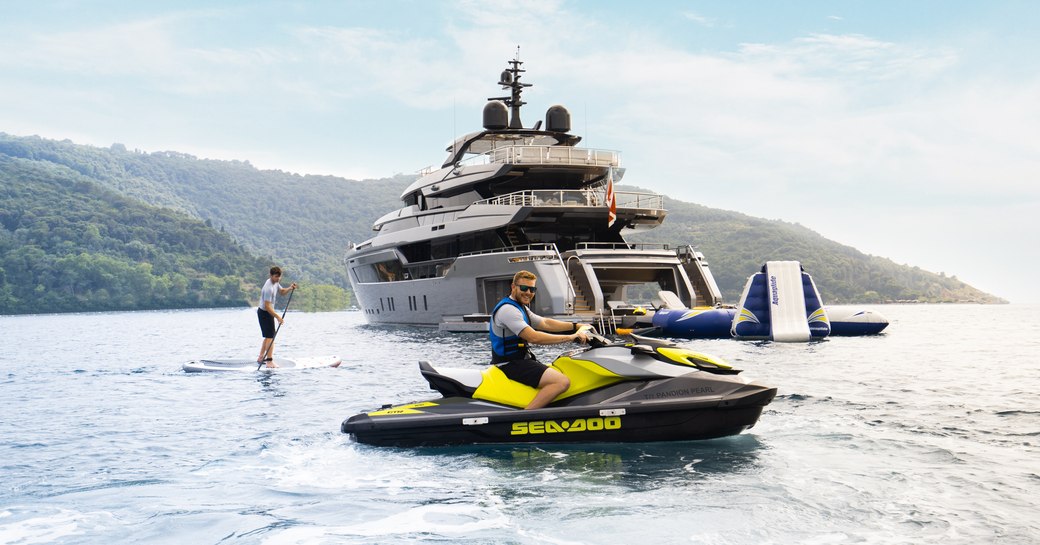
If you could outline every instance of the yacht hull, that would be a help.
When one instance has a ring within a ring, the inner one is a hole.
[[[669,287],[683,293],[687,302],[696,296],[687,271],[699,272],[700,266],[690,267],[681,262],[674,251],[661,248],[643,249],[632,248],[587,250],[560,253],[550,247],[543,249],[521,249],[491,252],[459,257],[445,267],[441,276],[380,282],[358,282],[352,273],[352,284],[358,304],[371,324],[437,326],[450,322],[462,322],[466,316],[488,314],[501,299],[509,294],[511,278],[519,270],[529,270],[538,276],[539,291],[530,308],[539,315],[574,321],[590,321],[622,316],[633,309],[619,294],[624,284],[636,284],[651,276],[668,279]],[[361,258],[348,258],[348,269]]]

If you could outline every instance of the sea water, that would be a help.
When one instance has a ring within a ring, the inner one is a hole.
[[[867,543],[1040,544],[1040,308],[1027,306],[875,306],[893,322],[883,335],[798,344],[722,340],[680,341],[683,345],[726,358],[752,378],[780,389],[756,427],[739,436],[709,441],[627,445],[527,446],[402,449],[358,445],[338,430],[343,418],[384,405],[435,397],[417,371],[418,359],[477,369],[486,364],[488,347],[485,336],[365,325],[362,313],[289,313],[277,341],[278,357],[340,354],[342,367],[278,372],[187,374],[180,364],[197,358],[255,358],[260,344],[254,309],[243,309],[0,317],[0,543],[338,544],[342,543],[579,544],[685,543],[706,544]],[[543,360],[571,346],[538,347]]]

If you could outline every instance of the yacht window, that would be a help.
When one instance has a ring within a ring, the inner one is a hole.
[[[408,266],[406,272],[412,279],[422,279],[443,276],[446,272],[450,264],[444,263],[427,262]]]
[[[360,265],[352,268],[352,271],[356,279],[359,283],[369,283],[378,282],[379,280],[372,265]]]
[[[579,243],[586,243],[596,241],[595,235],[588,227],[567,225],[566,228],[561,228],[561,224],[543,225],[529,223],[524,225],[523,231],[531,243],[555,244],[560,252],[570,251],[576,248]]]
[[[458,236],[451,239],[447,239],[435,240],[431,245],[431,255],[433,259],[444,259],[458,256],[459,250]]]
[[[422,241],[420,242],[404,245],[399,248],[401,252],[409,263],[416,263],[432,260],[431,245],[430,241]]]
[[[377,263],[357,266],[352,269],[359,282],[363,283],[386,282],[392,282],[406,279],[400,263],[397,259]]]
[[[473,252],[504,247],[504,243],[494,231],[482,231],[484,232],[474,233],[461,237],[459,241],[459,253]]]

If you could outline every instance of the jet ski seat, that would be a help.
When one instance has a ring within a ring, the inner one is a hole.
[[[456,395],[466,397],[471,397],[481,383],[482,379],[482,371],[475,369],[449,369],[442,372],[435,369],[427,360],[419,360],[420,373],[430,384],[431,389],[439,391],[446,396]]]

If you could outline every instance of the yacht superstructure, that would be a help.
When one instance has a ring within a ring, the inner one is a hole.
[[[564,320],[610,322],[664,290],[674,292],[687,307],[716,304],[720,293],[702,256],[688,246],[673,249],[662,244],[627,244],[623,234],[659,226],[667,215],[661,194],[613,191],[625,173],[618,151],[577,147],[582,137],[571,134],[570,112],[556,104],[530,129],[521,123],[522,90],[531,84],[521,82],[523,62],[513,59],[498,82],[511,95],[490,98],[483,111],[483,130],[459,137],[447,148],[448,156],[439,168],[427,168],[402,194],[403,207],[379,218],[374,224],[375,237],[349,248],[345,262],[357,301],[370,323],[436,325],[449,329],[486,329],[486,315],[508,291],[513,274],[524,268],[539,276],[539,292],[531,307],[536,313]]]

